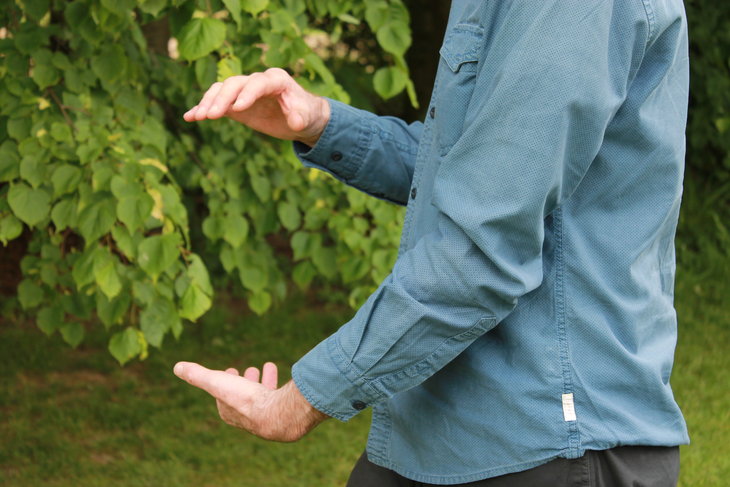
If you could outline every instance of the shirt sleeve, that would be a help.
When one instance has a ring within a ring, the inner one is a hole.
[[[488,52],[482,55],[462,134],[442,159],[435,178],[431,204],[438,210],[436,227],[399,256],[392,272],[350,321],[304,356],[292,369],[293,379],[306,398],[322,412],[345,421],[365,407],[417,385],[446,365],[478,337],[502,321],[515,307],[519,298],[542,284],[544,221],[573,192],[600,149],[606,127],[623,102],[637,51],[643,52],[644,39],[640,30],[623,29],[624,36],[613,35],[613,2],[571,2],[556,0],[540,2],[504,2],[510,5],[499,26],[490,25]]]
[[[330,119],[322,135],[313,148],[295,141],[293,151],[304,165],[326,171],[341,181],[375,197],[403,205],[407,203],[414,168],[417,149],[423,126],[422,122],[415,122],[410,125],[395,117],[377,116],[369,112],[355,108],[334,100],[328,99],[330,106]]]

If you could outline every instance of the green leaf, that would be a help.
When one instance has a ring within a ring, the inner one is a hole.
[[[344,283],[349,283],[362,278],[366,275],[370,269],[369,262],[360,256],[353,256],[341,264],[340,270],[342,277]]]
[[[213,56],[205,56],[195,61],[194,67],[196,79],[200,87],[206,89],[216,81],[217,75],[217,66]]]
[[[138,336],[139,332],[133,328],[129,327],[124,330],[125,331],[115,333],[111,338],[109,344],[109,350],[113,357],[122,365],[134,357],[141,353],[143,349],[142,344]]]
[[[155,17],[167,6],[167,0],[141,0],[139,3],[139,7],[143,12],[148,13]]]
[[[24,11],[35,20],[38,21],[47,13],[49,8],[50,0],[23,0]]]
[[[131,293],[125,292],[110,300],[102,293],[97,293],[96,298],[96,309],[98,317],[107,328],[113,325],[121,323],[124,316],[128,310],[131,303]]]
[[[91,68],[95,75],[101,80],[108,83],[112,83],[122,77],[126,69],[127,61],[124,51],[121,45],[114,43],[107,45],[99,54],[91,58]]]
[[[156,297],[140,314],[140,327],[148,343],[159,348],[162,344],[164,336],[180,319],[172,301],[162,297]]]
[[[80,323],[76,322],[66,323],[60,327],[60,332],[65,342],[72,346],[75,349],[83,340],[85,332],[83,327]]]
[[[203,222],[202,229],[205,236],[210,240],[214,242],[222,237],[225,230],[225,223],[224,219],[213,216],[208,216]]]
[[[36,323],[39,329],[49,336],[63,324],[64,314],[62,306],[54,305],[41,308],[36,315]]]
[[[31,121],[30,117],[23,117],[21,118],[12,118],[7,121],[6,129],[9,136],[20,142],[30,136]]]
[[[112,227],[111,233],[116,244],[120,251],[130,260],[135,260],[136,258],[137,247],[142,238],[142,236],[138,233],[133,234],[135,235],[130,234],[126,227],[117,225]]]
[[[248,300],[248,304],[251,310],[258,315],[264,314],[270,307],[272,303],[272,297],[268,292],[262,291],[263,292],[254,293],[250,296]]]
[[[179,52],[182,58],[191,61],[198,59],[208,54],[222,45],[225,39],[226,31],[225,25],[221,20],[210,18],[192,18],[182,29],[179,36]]]
[[[262,203],[265,203],[269,201],[271,197],[271,183],[267,177],[256,176],[251,178],[251,185],[254,192]]]
[[[60,231],[70,226],[75,226],[77,217],[77,205],[76,200],[69,198],[58,201],[51,212],[51,218],[57,231]]]
[[[317,274],[316,268],[308,261],[304,261],[296,265],[294,269],[292,274],[292,278],[297,285],[302,289],[306,289]]]
[[[93,299],[93,295],[89,295],[81,293],[72,293],[67,295],[66,294],[62,295],[61,300],[66,313],[77,317],[81,319],[89,319],[94,308],[95,304],[95,300]]]
[[[95,258],[101,251],[100,247],[88,247],[81,255],[79,255],[73,263],[72,272],[72,276],[76,284],[78,290],[81,290],[85,286],[93,282],[95,278],[94,275],[94,264]]]
[[[0,146],[0,182],[7,182],[19,177],[19,166],[20,158],[18,153],[16,144],[10,140],[5,140]],[[10,131],[10,121],[8,121],[8,134]]]
[[[152,303],[156,296],[155,288],[154,284],[150,281],[144,280],[135,280],[132,284],[134,298],[143,305],[148,306]]]
[[[26,310],[37,306],[44,300],[44,293],[42,288],[29,279],[23,279],[18,286],[17,291],[17,296],[22,308]]]
[[[336,256],[334,248],[321,246],[314,249],[312,253],[312,260],[318,271],[325,276],[332,279],[337,273]]]
[[[265,288],[268,283],[268,276],[266,272],[257,266],[250,264],[243,266],[239,266],[239,275],[242,285],[255,293],[261,292]]]
[[[151,215],[154,204],[153,200],[147,193],[139,192],[135,194],[121,198],[117,203],[117,217],[126,225],[130,232],[134,232],[143,226],[145,222]]]
[[[70,127],[68,124],[60,122],[54,122],[51,126],[50,134],[53,139],[60,142],[66,142],[70,143],[73,142],[73,135]]]
[[[240,28],[242,19],[241,16],[241,0],[223,0],[224,4],[237,24]]]
[[[16,217],[11,214],[7,214],[0,218],[0,241],[3,245],[7,245],[8,242],[16,238],[21,234],[23,229],[22,224]]]
[[[386,21],[388,18],[388,5],[386,1],[382,0],[369,0],[364,4],[366,5],[365,16],[366,21],[369,25],[372,31],[376,32]]]
[[[407,23],[390,21],[381,26],[376,33],[376,37],[379,43],[385,51],[389,52],[397,56],[403,56],[407,50],[411,43],[411,36],[410,29]]]
[[[78,216],[78,223],[79,231],[88,245],[95,241],[100,237],[110,231],[116,219],[116,215],[114,201],[110,198],[103,198],[91,204],[83,209]]]
[[[49,34],[48,29],[44,29],[30,22],[25,22],[20,25],[20,29],[16,32],[14,34],[15,45],[20,52],[24,54],[30,54],[36,52],[39,48],[47,43]]]
[[[180,316],[194,322],[208,310],[209,310],[212,304],[211,298],[195,283],[190,284],[181,299]]]
[[[50,86],[54,85],[60,81],[60,71],[54,67],[52,63],[53,56],[50,50],[45,49],[41,49],[34,52],[32,57],[33,59],[34,65],[32,69],[31,77],[41,90],[43,90]]]
[[[54,189],[55,197],[57,197],[75,191],[82,177],[82,172],[79,167],[68,164],[63,164],[55,170],[51,178]]]
[[[255,16],[262,11],[266,9],[269,3],[269,0],[242,0],[241,3],[242,8],[247,12]]]
[[[111,300],[120,293],[122,289],[122,284],[116,268],[117,264],[117,259],[107,249],[97,253],[93,266],[94,279],[102,292]]]
[[[180,238],[178,234],[174,233],[153,236],[145,239],[138,245],[138,261],[139,265],[153,280],[157,279],[159,275],[167,269],[178,259],[179,253]]]
[[[249,229],[248,221],[241,214],[229,214],[224,221],[224,228],[223,239],[227,242],[234,248],[238,248],[246,239]]]
[[[296,205],[288,202],[281,202],[278,206],[277,211],[280,221],[286,229],[292,231],[298,228],[301,223],[301,215]]]
[[[187,275],[190,279],[192,284],[197,286],[204,292],[209,295],[213,295],[213,290],[207,269],[201,258],[197,254],[192,254],[187,257],[190,264],[187,270]]]
[[[217,81],[223,81],[228,78],[232,76],[240,75],[242,71],[240,59],[234,56],[230,56],[222,59],[218,62],[217,67]]]
[[[22,158],[20,165],[20,176],[29,183],[34,188],[39,187],[45,180],[47,166],[46,161],[42,160],[40,156],[32,155],[27,155]]]
[[[295,19],[292,13],[285,9],[277,9],[271,12],[270,19],[272,32],[297,35],[297,27]]]
[[[47,192],[41,189],[32,189],[23,183],[12,185],[8,193],[8,202],[12,210],[18,218],[30,226],[33,226],[42,221],[47,217],[50,210],[50,197]]]
[[[402,69],[398,67],[385,67],[377,70],[374,76],[373,81],[374,87],[379,96],[384,99],[388,99],[400,93],[406,86],[408,79],[408,74]]]

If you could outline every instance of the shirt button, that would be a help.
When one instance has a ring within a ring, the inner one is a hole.
[[[413,187],[411,191],[411,198],[414,199],[416,198],[417,192],[417,188]]]
[[[367,406],[367,404],[362,401],[358,400],[356,400],[351,403],[351,405],[352,407],[357,410],[362,410],[366,408]]]
[[[432,106],[429,112],[429,114],[432,119],[435,118],[435,106]]]
[[[341,160],[343,156],[342,153],[338,151],[333,151],[330,156],[333,161],[337,161]]]

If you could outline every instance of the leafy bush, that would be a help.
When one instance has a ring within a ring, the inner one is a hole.
[[[29,231],[31,242],[21,265],[24,277],[18,288],[18,300],[47,335],[58,331],[72,347],[83,341],[85,328],[100,322],[110,331],[109,351],[121,363],[147,354],[148,345],[160,347],[167,333],[180,336],[184,320],[195,321],[210,308],[213,294],[208,267],[220,267],[243,286],[250,309],[260,314],[285,297],[288,278],[304,288],[319,275],[327,282],[349,284],[353,305],[363,299],[388,272],[395,259],[401,209],[345,188],[323,173],[303,169],[293,155],[289,144],[260,136],[229,120],[186,125],[180,117],[215,80],[276,66],[287,68],[311,91],[348,102],[350,97],[343,84],[358,85],[369,96],[391,97],[404,90],[415,97],[403,56],[410,43],[409,14],[399,0],[75,0],[27,0],[6,3],[0,17],[0,240],[4,244]],[[371,35],[370,28],[380,47],[359,40]]]
[[[685,0],[689,24],[691,77],[690,106],[688,125],[688,164],[692,172],[692,177],[703,179],[713,184],[718,182],[730,186],[730,3],[710,0]]]

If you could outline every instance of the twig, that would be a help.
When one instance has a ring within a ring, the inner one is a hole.
[[[49,88],[46,90],[50,95],[59,108],[67,124],[76,132],[77,130],[73,122],[70,117],[69,117],[65,107],[53,90]]]

